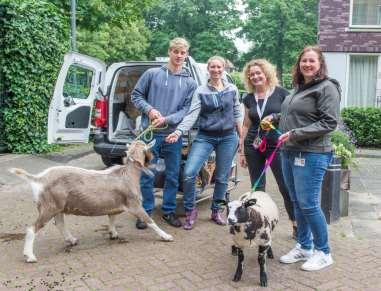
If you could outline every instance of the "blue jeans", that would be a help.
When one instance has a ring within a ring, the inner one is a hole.
[[[332,158],[332,153],[316,153],[304,152],[282,151],[282,166],[285,182],[289,190],[289,193],[294,206],[294,211],[298,229],[297,234],[297,240],[303,249],[312,249],[313,245],[316,250],[322,251],[327,254],[331,252],[328,242],[328,233],[326,220],[320,204],[321,198],[321,191],[323,178],[327,168]],[[304,165],[296,164],[297,159],[304,159]]]
[[[165,142],[165,137],[167,136],[154,134],[153,138],[156,140],[155,144],[151,150],[154,157],[151,163],[156,163],[160,153],[163,155],[165,166],[165,178],[163,194],[162,212],[165,214],[174,213],[176,208],[176,196],[179,184],[179,174],[181,157],[182,141],[181,137],[177,142],[172,144]],[[142,172],[140,183],[143,201],[143,207],[149,215],[151,214],[155,206],[155,200],[153,191],[154,177],[148,176]]]
[[[211,136],[200,134],[197,135],[193,143],[185,165],[184,176],[184,207],[186,211],[190,211],[195,207],[196,191],[195,184],[196,178],[204,163],[208,158],[214,149],[216,155],[215,184],[211,209],[218,209],[219,207],[215,202],[215,201],[224,199],[228,184],[232,162],[238,145],[238,138],[236,133],[234,133],[229,135],[221,137]]]

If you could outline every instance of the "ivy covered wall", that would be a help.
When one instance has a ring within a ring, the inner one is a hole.
[[[47,123],[49,103],[63,58],[64,53],[68,51],[69,45],[68,28],[57,8],[48,2],[37,0],[9,1],[0,1],[0,37],[1,41],[0,48],[0,74],[2,78],[3,100],[0,116],[2,123],[0,127],[2,138],[10,151],[20,153],[37,153],[48,151],[50,147],[47,143]]]

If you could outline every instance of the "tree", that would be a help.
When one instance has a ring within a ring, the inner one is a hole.
[[[145,19],[148,26],[152,32],[152,39],[149,51],[151,57],[167,55],[168,41],[174,37],[179,36],[184,37],[190,42],[191,46],[190,52],[197,61],[204,62],[211,56],[217,54],[229,59],[233,62],[237,60],[238,53],[233,41],[233,36],[228,34],[230,31],[240,26],[239,12],[236,8],[234,0],[161,0],[159,3],[151,8],[146,15]]]
[[[150,32],[145,26],[142,19],[130,24],[125,24],[117,25],[104,23],[98,27],[98,30],[94,31],[87,29],[80,29],[78,32],[78,51],[103,60],[109,63],[126,60],[145,60],[147,47],[149,46],[149,38]]]
[[[77,2],[77,9],[76,13],[77,23],[77,43],[78,51],[82,53],[97,57],[109,63],[116,61],[132,59],[137,60],[146,59],[146,51],[149,44],[150,32],[146,27],[143,18],[144,11],[154,4],[157,0],[82,0]],[[66,0],[51,0],[59,8],[69,21],[70,14],[70,1]]]
[[[275,64],[281,81],[283,77],[290,78],[289,73],[296,60],[297,55],[304,46],[310,44],[316,44],[317,40],[317,22],[318,0],[246,0],[244,4],[247,4],[246,11],[248,17],[241,33],[245,38],[253,42],[254,44],[251,50],[243,56],[242,61],[247,61],[252,58],[265,58]]]

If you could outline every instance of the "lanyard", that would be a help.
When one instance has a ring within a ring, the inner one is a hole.
[[[261,120],[269,97],[271,96],[274,91],[275,90],[268,90],[266,93],[261,109],[259,106],[257,93],[256,95],[255,93],[254,95],[256,102],[256,108],[259,118],[259,120]]]

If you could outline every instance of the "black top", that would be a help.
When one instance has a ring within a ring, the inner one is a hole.
[[[255,99],[254,94],[250,93],[251,94],[246,95],[243,101],[246,109],[249,110],[249,117],[251,122],[251,126],[249,129],[245,139],[245,145],[251,145],[258,133],[258,129],[260,121],[259,116],[257,112],[257,104]],[[263,113],[262,118],[273,113],[279,113],[281,109],[281,105],[285,98],[289,93],[286,89],[277,86],[272,94],[268,98],[265,109]],[[267,142],[270,146],[276,144],[279,135],[273,130],[267,132],[260,129],[260,136],[262,137],[266,135]],[[259,100],[259,108],[262,108],[263,100]]]

